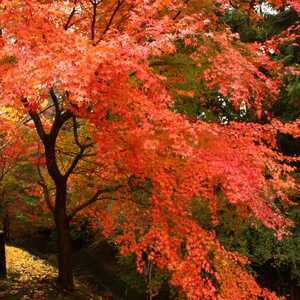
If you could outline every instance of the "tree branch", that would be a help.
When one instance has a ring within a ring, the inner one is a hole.
[[[73,128],[73,132],[74,140],[77,146],[81,149],[86,149],[92,146],[93,144],[92,142],[87,144],[84,144],[80,143],[79,138],[77,127],[77,120],[75,115],[73,115],[72,120]]]
[[[124,0],[117,0],[117,4],[107,24],[102,33],[102,35],[100,39],[98,40],[96,44],[100,42],[103,37],[107,32],[110,28],[112,24],[114,18],[120,8],[124,2]]]
[[[57,119],[56,118],[51,129],[50,133],[50,137],[53,142],[55,141],[57,136],[59,132],[59,131],[65,122],[72,118],[73,114],[70,110],[68,110],[59,115]]]
[[[80,143],[80,141],[79,140],[77,127],[76,116],[73,116],[72,118],[73,130],[73,134],[76,145],[81,149],[85,147]]]
[[[21,101],[25,108],[29,108],[29,112],[29,114],[32,119],[34,123],[38,134],[41,140],[45,143],[47,138],[47,135],[45,131],[39,115],[35,110],[34,112],[31,108],[30,110],[29,105],[27,98],[23,97],[22,96]]]
[[[50,90],[50,95],[54,105],[55,109],[55,119],[58,119],[61,112],[59,105],[59,101],[54,91],[54,90],[53,86]]]
[[[66,156],[73,157],[76,155],[77,155],[77,153],[72,151],[64,151],[62,147],[57,146],[56,148],[58,153]],[[91,157],[95,157],[96,155],[96,153],[84,153],[83,156],[85,158]],[[91,162],[90,160],[89,162]]]
[[[121,184],[117,184],[117,185],[100,189],[89,199],[76,207],[71,211],[68,217],[69,221],[73,219],[76,214],[85,208],[99,200],[100,200],[99,196],[105,193],[109,193],[117,191],[118,189],[122,187],[122,185]],[[113,199],[112,197],[111,199]]]
[[[66,179],[70,176],[76,167],[78,163],[81,159],[83,157],[84,149],[81,149],[80,151],[75,157],[72,162],[70,166],[63,177]]]
[[[173,20],[175,20],[179,17],[183,10],[179,10],[173,18]],[[187,0],[183,2],[185,3],[183,4],[187,4],[190,0]]]
[[[7,162],[5,161],[4,160],[4,165],[1,165],[1,169],[0,179],[0,183],[4,178],[13,168],[13,166],[5,163]]]
[[[94,145],[92,144],[94,143],[82,144],[79,140],[78,132],[77,128],[76,117],[75,115],[72,116],[73,126],[73,133],[75,144],[80,148],[80,152],[75,156],[69,168],[66,172],[64,176],[66,180],[69,176],[70,176],[76,167],[79,161],[84,157],[84,153],[86,149]]]
[[[72,10],[65,25],[64,24],[64,28],[66,31],[69,27],[72,19],[76,11],[76,8],[78,0],[74,0],[74,5]]]
[[[120,30],[120,28],[125,19],[128,18],[129,13],[133,10],[134,6],[135,5],[131,5],[128,9],[126,13],[126,14],[123,15],[118,22],[115,27],[116,27],[116,29]]]
[[[52,203],[51,202],[49,190],[45,180],[42,174],[39,163],[37,165],[37,169],[39,177],[40,177],[40,181],[38,181],[38,184],[42,187],[45,200],[48,207],[51,212],[54,213],[54,207]]]
[[[54,107],[54,104],[53,104],[51,105],[50,105],[46,107],[38,112],[37,111],[38,115],[42,115],[45,112]],[[32,120],[31,117],[29,118],[22,118],[24,119],[20,121],[22,122],[18,124],[25,125]]]
[[[92,3],[93,11],[92,17],[91,30],[91,40],[93,41],[95,38],[95,28],[97,13],[97,7],[101,1],[102,0],[90,0],[91,5]]]

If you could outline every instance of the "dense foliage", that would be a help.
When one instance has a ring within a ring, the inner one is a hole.
[[[247,269],[248,258],[230,250],[242,250],[228,245],[228,234],[221,233],[231,221],[247,222],[247,232],[263,224],[280,240],[287,235],[293,223],[284,213],[300,189],[293,173],[300,157],[279,151],[278,133],[300,138],[299,115],[292,107],[299,105],[299,67],[298,63],[299,41],[299,1],[269,2],[284,15],[287,10],[294,18],[273,32],[265,26],[273,19],[263,16],[256,1],[152,1],[130,0],[104,1],[93,0],[71,1],[0,1],[0,85],[1,107],[8,123],[13,122],[24,131],[1,134],[0,163],[5,164],[9,155],[15,164],[15,155],[23,155],[29,165],[35,167],[38,180],[27,193],[33,196],[43,196],[44,204],[40,210],[48,209],[53,215],[57,232],[59,280],[64,288],[73,289],[70,223],[80,216],[85,216],[118,246],[122,255],[134,254],[137,270],[149,278],[153,268],[163,270],[158,275],[168,279],[178,298],[199,299],[276,299],[275,294],[259,286]],[[224,211],[232,214],[223,223]],[[6,122],[0,132],[8,132]],[[230,206],[221,212],[220,205]],[[232,232],[236,232],[238,226],[232,225]]]

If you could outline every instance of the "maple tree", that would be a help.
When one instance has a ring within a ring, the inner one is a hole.
[[[154,57],[175,54],[178,41],[182,44],[198,69],[197,80],[204,83],[207,89],[217,90],[220,97],[228,99],[237,112],[241,105],[256,110],[258,121],[278,96],[282,72],[298,73],[297,68],[287,69],[279,62],[274,62],[267,54],[270,44],[243,44],[226,24],[220,23],[218,17],[229,7],[236,6],[252,12],[252,18],[259,18],[255,9],[255,2],[223,1],[152,1],[130,0],[105,1],[91,0],[72,1],[4,0],[0,2],[0,67],[1,107],[12,107],[20,116],[29,115],[32,121],[25,124],[30,129],[35,128],[39,138],[39,149],[44,148],[42,157],[32,163],[37,165],[45,201],[54,218],[58,235],[58,255],[59,281],[65,289],[73,289],[71,244],[69,226],[73,218],[82,213],[99,218],[104,235],[113,237],[122,254],[135,253],[138,271],[147,273],[147,261],[171,273],[170,282],[190,299],[256,299],[260,297],[276,299],[274,294],[258,286],[253,277],[245,271],[246,259],[238,254],[229,252],[216,240],[214,232],[203,229],[193,217],[191,211],[191,201],[207,202],[213,224],[218,224],[217,203],[222,198],[235,205],[241,218],[250,217],[273,229],[279,239],[287,232],[287,227],[293,225],[275,205],[278,200],[290,203],[288,195],[298,187],[289,173],[294,169],[287,163],[298,159],[284,156],[276,151],[278,130],[299,137],[299,120],[284,124],[274,119],[267,124],[234,122],[227,126],[190,119],[174,111],[170,79],[155,72],[151,62]],[[92,183],[84,193],[79,188],[76,204],[70,197],[70,190],[81,178],[86,177],[80,187],[93,178]],[[192,98],[195,92],[177,89],[175,93]],[[299,12],[298,1],[289,1],[294,10]],[[49,193],[48,184],[55,186],[54,196]],[[202,102],[205,95],[200,90],[197,98]],[[276,1],[276,7],[285,6],[285,2]],[[48,174],[46,179],[43,169],[45,165]],[[66,138],[70,147],[63,143]],[[176,79],[183,77],[179,72]]]

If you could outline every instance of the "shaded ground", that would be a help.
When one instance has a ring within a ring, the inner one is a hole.
[[[107,294],[111,294],[113,300],[145,300],[145,295],[142,288],[133,288],[124,282],[120,273],[125,273],[130,276],[127,272],[127,269],[122,269],[118,263],[116,257],[116,250],[111,247],[106,241],[101,239],[89,245],[82,246],[77,248],[73,246],[74,250],[73,258],[74,264],[74,272],[76,277],[80,282],[84,282],[96,295]],[[14,241],[14,246],[24,249],[35,257],[39,257],[53,266],[56,267],[57,263],[56,264],[55,246],[49,246],[49,242],[50,238],[43,234],[35,234],[33,235],[23,237],[23,240]],[[166,299],[165,297],[161,299]]]
[[[69,294],[65,294],[59,291],[56,285],[55,280],[57,273],[57,269],[49,264],[48,262],[33,255],[19,248],[8,246],[6,247],[7,261],[7,269],[8,275],[6,280],[0,280],[0,299],[11,300],[37,300],[39,299],[50,300],[103,300],[107,298],[100,295],[94,291],[85,283],[77,279],[75,280],[76,292]]]
[[[141,289],[137,289],[127,285],[122,279],[122,275],[128,271],[121,268],[116,259],[115,254],[115,250],[104,241],[100,241],[82,249],[74,255],[74,261],[76,261],[75,268],[75,273],[78,277],[88,281],[97,291],[111,292],[114,300],[145,300],[145,295]]]

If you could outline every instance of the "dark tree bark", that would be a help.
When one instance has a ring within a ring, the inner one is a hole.
[[[67,208],[67,189],[68,179],[73,173],[79,162],[84,156],[87,149],[93,146],[92,142],[85,143],[81,143],[77,129],[77,122],[75,114],[69,110],[63,110],[53,89],[49,91],[53,102],[55,117],[53,121],[52,126],[49,132],[45,131],[39,112],[31,110],[29,110],[29,114],[35,125],[35,128],[44,147],[47,170],[55,185],[55,203],[51,202],[47,185],[43,178],[41,171],[38,166],[38,171],[41,178],[40,186],[42,186],[48,206],[53,215],[56,227],[57,235],[58,267],[59,274],[58,281],[61,287],[66,290],[72,291],[74,287],[73,276],[72,251],[72,246],[69,225],[70,220],[80,211],[100,199],[101,195],[113,192],[120,188],[120,184],[101,188],[89,199],[75,207],[68,215]],[[75,154],[69,167],[62,175],[57,162],[55,149],[57,137],[64,124],[71,119],[73,126],[73,134],[74,142],[79,151]],[[23,104],[27,109],[29,104],[26,98],[21,98]]]
[[[55,222],[56,226],[57,234],[58,263],[59,274],[58,279],[59,284],[65,289],[72,290],[74,286],[73,281],[73,269],[72,256],[71,239],[70,234],[68,217],[66,211],[66,196],[67,198],[66,182],[62,181],[56,188],[56,203],[54,213]]]
[[[0,278],[6,278],[7,273],[6,270],[6,261],[5,244],[5,235],[4,231],[0,231]]]
[[[10,223],[9,214],[6,212],[5,212],[3,220],[3,228],[5,236],[5,239],[8,243],[10,240]]]
[[[55,110],[55,117],[50,132],[46,133],[38,112],[29,109],[29,114],[35,125],[36,130],[43,144],[44,148],[47,169],[50,176],[54,182],[56,190],[55,203],[53,213],[57,234],[58,267],[58,282],[63,289],[70,291],[72,291],[74,287],[73,277],[72,254],[71,240],[69,228],[69,221],[66,210],[67,194],[67,181],[70,174],[66,176],[62,174],[57,163],[55,150],[56,140],[62,126],[73,117],[73,113],[69,110],[62,112],[59,106],[58,100],[53,89],[51,89],[50,94],[54,104]],[[25,107],[28,107],[28,102],[26,98],[23,98],[22,101]]]
[[[64,123],[72,117],[72,113],[68,112],[63,113],[58,113],[49,135],[42,139],[44,145],[47,169],[49,174],[54,181],[56,190],[55,202],[55,206],[53,211],[57,234],[58,267],[59,274],[58,277],[58,281],[61,287],[66,290],[72,291],[74,287],[73,278],[72,251],[71,240],[69,228],[69,222],[66,209],[67,201],[67,182],[68,176],[63,176],[60,171],[57,163],[55,149],[56,139],[59,132]]]

